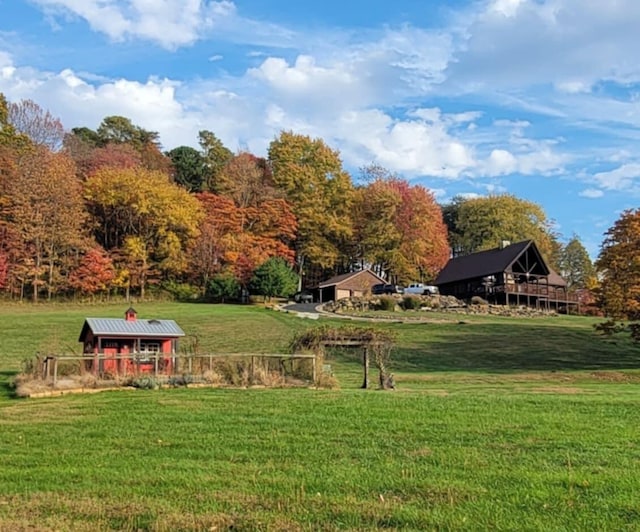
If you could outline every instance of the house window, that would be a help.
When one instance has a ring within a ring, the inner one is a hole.
[[[151,362],[152,360],[151,358],[145,355],[151,354],[155,354],[160,353],[160,344],[157,342],[140,342],[140,352],[142,356],[139,357],[140,362]]]
[[[140,347],[142,353],[159,353],[160,351],[160,344],[156,342],[141,342]]]

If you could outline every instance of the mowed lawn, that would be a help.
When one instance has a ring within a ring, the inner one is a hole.
[[[362,380],[359,352],[330,352],[328,360],[341,386],[336,390],[292,389],[171,389],[155,391],[120,391],[42,399],[13,399],[8,384],[23,359],[39,352],[79,352],[78,335],[85,316],[122,316],[126,306],[5,305],[0,312],[0,530],[365,530],[370,529],[437,530],[640,530],[640,351],[625,340],[607,341],[593,333],[593,319],[570,317],[518,319],[431,314],[429,323],[375,323],[396,332],[398,338],[392,366],[398,388],[390,392],[357,389]],[[202,352],[283,352],[295,331],[323,324],[256,307],[147,303],[135,305],[140,317],[175,318]]]

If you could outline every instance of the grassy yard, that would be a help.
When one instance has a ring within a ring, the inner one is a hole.
[[[517,319],[432,314],[430,323],[376,324],[395,331],[399,339],[392,366],[399,389],[393,392],[357,389],[362,377],[358,352],[332,352],[329,360],[340,383],[341,390],[284,389],[189,389],[103,392],[99,394],[35,400],[13,400],[7,384],[24,358],[39,352],[80,352],[77,337],[85,316],[122,316],[124,306],[6,306],[0,308],[0,385],[0,530],[259,530],[405,529],[410,530],[635,530],[640,528],[639,478],[640,456],[640,352],[624,340],[610,343],[594,334],[591,319],[572,317]],[[273,352],[285,350],[293,332],[319,323],[255,307],[137,303],[139,317],[175,318],[202,351],[237,351]]]

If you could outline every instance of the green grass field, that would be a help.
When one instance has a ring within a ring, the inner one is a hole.
[[[119,391],[28,400],[12,398],[9,382],[23,360],[39,352],[79,352],[78,335],[85,316],[122,316],[125,305],[99,306],[0,306],[0,530],[371,530],[640,530],[640,479],[640,351],[625,340],[608,341],[593,333],[593,319],[574,317],[518,319],[430,314],[431,322],[375,324],[396,331],[398,340],[392,363],[398,389],[391,392],[358,389],[362,376],[358,352],[331,352],[328,356],[341,387],[337,390],[291,389],[167,389],[156,391]],[[294,332],[320,323],[260,308],[167,303],[135,304],[140,317],[174,318],[204,352],[279,352],[285,350]]]

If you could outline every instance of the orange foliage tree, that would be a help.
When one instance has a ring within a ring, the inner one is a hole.
[[[15,258],[24,271],[23,280],[31,284],[33,301],[37,301],[42,286],[46,286],[48,299],[61,286],[64,274],[60,268],[65,262],[65,255],[74,253],[86,245],[84,228],[87,216],[74,163],[69,157],[62,153],[53,154],[47,148],[39,147],[19,156],[16,172],[12,179],[4,184],[4,192],[3,219],[9,231],[20,244],[21,255]]]
[[[419,185],[412,186],[406,181],[388,174],[382,177],[376,177],[372,182],[358,190],[357,201],[354,211],[356,235],[354,247],[361,262],[371,266],[380,273],[386,273],[388,277],[404,283],[419,280],[432,280],[449,259],[449,247],[447,237],[447,230],[442,218],[442,212],[431,192]]]
[[[197,195],[206,215],[200,227],[200,235],[190,250],[191,262],[191,269],[193,276],[204,290],[212,276],[223,271],[231,271],[241,284],[246,285],[250,279],[255,268],[271,257],[281,257],[292,263],[294,253],[289,244],[295,239],[296,221],[286,201],[279,199],[266,200],[256,206],[239,207],[232,198],[205,192]]]

